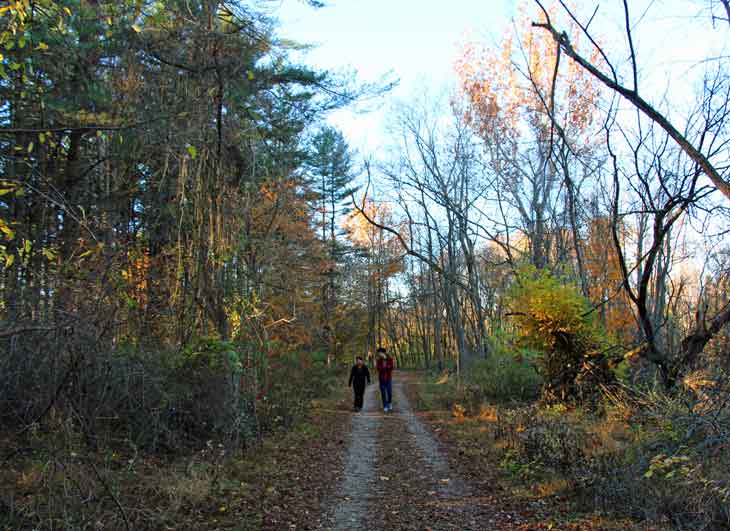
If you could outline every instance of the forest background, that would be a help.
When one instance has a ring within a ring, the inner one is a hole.
[[[729,517],[727,468],[730,347],[728,120],[730,88],[724,44],[730,22],[730,5],[723,1],[685,1],[691,23],[706,32],[708,47],[686,70],[688,84],[657,86],[635,45],[657,5],[643,7],[526,3],[501,40],[463,39],[448,91],[421,91],[388,108],[385,148],[357,154],[329,116],[346,108],[374,109],[396,84],[395,72],[364,84],[351,74],[307,66],[307,46],[278,35],[275,11],[266,2],[22,0],[0,6],[0,265],[0,421],[12,449],[1,459],[16,460],[32,438],[53,439],[53,447],[99,449],[125,445],[151,455],[184,452],[214,443],[239,452],[296,421],[309,399],[326,394],[339,366],[384,344],[401,365],[453,375],[443,400],[476,413],[486,401],[538,408],[514,417],[514,463],[563,467],[572,487],[616,494],[631,515],[652,518],[668,512],[676,525],[727,525]],[[638,428],[620,447],[586,448],[589,429],[555,423],[553,411],[589,411],[598,420],[618,410]],[[61,488],[44,502],[9,514],[49,521],[74,497]],[[670,494],[694,507],[688,517],[664,498]],[[625,486],[639,476],[639,494]],[[312,0],[305,5],[316,15],[321,3]]]

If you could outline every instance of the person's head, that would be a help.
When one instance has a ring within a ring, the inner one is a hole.
[[[363,358],[359,356],[357,356],[356,359],[356,365],[361,366],[363,365]]]
[[[387,354],[386,349],[382,346],[377,349],[377,354],[379,358],[385,358]]]

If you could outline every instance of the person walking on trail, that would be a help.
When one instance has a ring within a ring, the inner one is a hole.
[[[384,412],[388,412],[392,411],[392,372],[394,368],[394,362],[384,347],[380,347],[377,349],[378,355],[378,359],[376,363],[376,369],[378,372],[379,383]]]
[[[365,388],[367,384],[370,384],[370,375],[368,367],[364,363],[362,357],[358,356],[351,370],[348,385],[353,387],[354,395],[354,402],[353,411],[361,411],[363,407],[363,400]]]

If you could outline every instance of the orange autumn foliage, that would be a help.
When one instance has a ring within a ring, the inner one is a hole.
[[[630,335],[635,328],[635,323],[631,304],[625,291],[621,289],[622,275],[618,256],[612,244],[612,234],[611,219],[606,216],[599,216],[591,219],[588,236],[584,248],[584,258],[586,273],[588,280],[588,296],[594,304],[603,301],[608,301],[599,308],[599,314],[602,318],[604,327],[621,340],[630,341]]]
[[[557,79],[554,84],[556,63],[558,59],[557,48],[551,38],[544,32],[535,32],[529,21],[540,19],[539,13],[528,14],[523,4],[516,31],[505,33],[500,48],[495,49],[474,41],[464,43],[455,67],[461,90],[468,103],[466,117],[481,137],[493,137],[516,142],[527,135],[528,126],[543,142],[551,132],[551,120],[546,108],[552,106],[554,119],[564,130],[568,139],[577,140],[592,124],[596,115],[595,103],[599,95],[599,86],[589,74],[564,57],[560,58]],[[580,40],[576,27],[572,26],[571,42],[578,44]],[[590,137],[583,137],[582,142],[590,142]],[[550,9],[552,16],[557,16],[555,9]]]
[[[344,227],[347,232],[349,241],[368,250],[380,265],[374,274],[381,275],[386,278],[395,274],[402,270],[403,264],[400,258],[403,250],[396,236],[383,230],[369,222],[367,217],[381,225],[397,229],[405,240],[404,227],[395,221],[392,211],[386,203],[377,203],[367,198],[362,207],[367,216],[356,210],[351,212],[344,222]]]

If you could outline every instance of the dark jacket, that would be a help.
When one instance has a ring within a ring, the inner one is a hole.
[[[348,382],[348,386],[354,385],[355,387],[364,388],[367,382],[369,385],[370,381],[370,376],[369,371],[366,365],[359,367],[357,365],[353,365]]]

